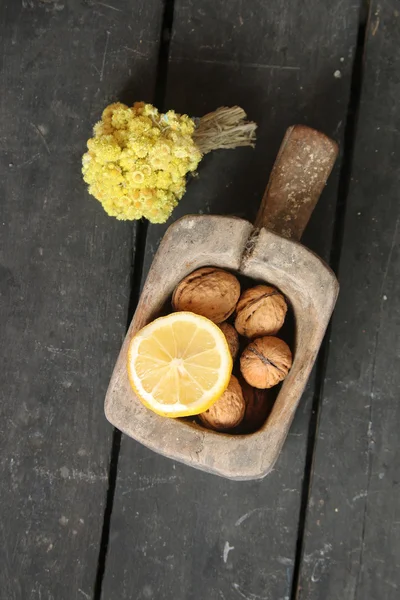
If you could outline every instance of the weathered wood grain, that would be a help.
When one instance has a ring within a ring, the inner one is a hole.
[[[306,524],[306,534],[298,597],[304,600],[334,600],[341,598],[360,600],[396,600],[400,593],[400,453],[399,438],[400,416],[400,305],[400,206],[399,202],[400,158],[400,113],[398,100],[400,93],[400,7],[393,1],[374,2],[371,6],[366,49],[364,78],[352,177],[346,216],[344,240],[339,273],[341,293],[333,323],[331,342],[315,455],[312,487]]]
[[[293,123],[304,123],[321,130],[340,142],[345,121],[353,54],[358,22],[358,2],[345,1],[340,3],[291,0],[284,3],[231,1],[223,4],[205,1],[178,0],[176,4],[166,106],[199,116],[221,105],[241,104],[260,125],[256,150],[244,149],[214,153],[203,160],[198,177],[189,183],[187,193],[173,218],[193,212],[235,215],[254,220],[284,131]],[[104,600],[122,600],[135,594],[138,599],[221,600],[248,598],[284,598],[290,596],[312,387],[300,406],[275,470],[263,481],[234,483],[201,473],[157,455],[123,436],[103,596]],[[316,210],[304,238],[306,245],[325,258],[329,255],[338,169],[336,168]],[[166,227],[150,227],[145,264],[147,270]],[[342,77],[333,76],[338,69]]]
[[[100,2],[26,0],[0,3],[1,73],[0,118],[0,197],[0,321],[1,325],[0,362],[0,485],[1,489],[0,550],[0,597],[5,600],[84,600],[93,596],[106,492],[112,430],[103,416],[103,398],[126,325],[133,232],[132,227],[108,218],[98,202],[88,196],[81,178],[80,163],[86,140],[105,105],[128,90],[134,76],[136,96],[152,99],[155,78],[161,13],[159,2]]]
[[[281,144],[277,158],[273,165],[266,190],[263,196],[255,222],[255,228],[264,227],[279,234],[288,239],[300,241],[304,231],[307,226],[334,165],[338,154],[338,144],[322,133],[303,125],[296,125],[288,128]]]

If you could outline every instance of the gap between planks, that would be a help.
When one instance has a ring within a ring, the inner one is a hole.
[[[351,180],[356,134],[357,136],[358,117],[362,93],[363,75],[364,71],[363,60],[367,38],[368,26],[370,15],[370,0],[362,0],[360,6],[358,32],[352,72],[349,101],[347,110],[341,168],[340,171],[337,201],[329,264],[337,276],[340,269],[340,262],[345,222],[346,210]],[[301,500],[294,567],[290,600],[297,600],[299,589],[298,589],[304,549],[304,542],[308,504],[311,489],[314,458],[321,406],[324,390],[324,383],[329,355],[329,348],[331,329],[329,324],[319,355],[316,365],[316,381],[309,426],[304,477],[301,495]]]
[[[122,437],[122,433],[114,427],[108,475],[108,486],[98,558],[97,570],[95,583],[93,600],[101,600],[102,594],[102,587],[106,565],[112,514],[114,502]],[[148,221],[142,220],[135,225],[132,224],[132,262],[130,276],[130,293],[126,329],[128,329],[140,296],[147,237]],[[174,6],[174,0],[164,0],[164,7],[159,42],[159,49],[154,97],[155,105],[162,110],[164,104],[166,89],[170,48],[170,42],[173,24]],[[104,68],[104,63],[108,45],[109,33],[108,31],[106,41],[100,78],[101,81]],[[136,238],[133,237],[136,226]]]

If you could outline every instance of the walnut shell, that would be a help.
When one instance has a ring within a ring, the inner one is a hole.
[[[244,416],[246,406],[241,387],[237,378],[232,375],[227,389],[217,401],[206,411],[198,415],[203,424],[212,429],[219,431],[224,431],[232,429],[238,425],[242,420]]]
[[[240,284],[236,277],[230,273],[218,268],[210,267],[204,267],[195,271],[181,281],[176,288],[173,295],[172,302],[174,310],[179,311],[190,311],[196,314],[204,316],[208,318],[217,324],[221,323],[227,319],[234,311],[240,295]]]
[[[270,413],[273,407],[274,399],[271,394],[263,390],[258,389],[251,386],[242,378],[240,382],[246,405],[245,415],[240,427],[243,433],[251,433],[256,431],[262,427]]]
[[[235,327],[240,334],[250,338],[276,334],[282,326],[284,322],[287,310],[287,305],[284,297],[275,287],[263,285],[258,285],[243,292],[237,305],[236,314]]]
[[[281,339],[271,336],[267,336],[255,340],[249,344],[243,353],[240,359],[240,366],[242,374],[246,381],[255,388],[262,389],[266,389],[272,387],[285,379],[292,365],[292,356],[291,351],[287,344]]]
[[[234,362],[236,358],[239,350],[239,337],[237,332],[233,326],[226,322],[225,322],[218,326],[224,334],[227,341],[232,358]]]

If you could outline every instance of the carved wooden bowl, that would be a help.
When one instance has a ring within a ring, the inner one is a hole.
[[[163,238],[148,275],[139,303],[116,364],[106,397],[105,410],[108,420],[120,430],[156,452],[199,469],[237,480],[263,478],[273,467],[287,435],[297,407],[311,371],[337,298],[338,283],[333,273],[316,255],[296,241],[301,235],[329,175],[337,154],[337,145],[321,133],[303,126],[296,126],[289,129],[284,139],[265,194],[255,226],[242,219],[218,216],[186,216],[171,226]],[[176,285],[188,274],[203,266],[217,266],[277,287],[289,298],[295,317],[295,336],[293,365],[280,390],[268,419],[257,432],[246,435],[235,435],[216,432],[183,420],[163,418],[146,408],[138,399],[130,386],[127,374],[127,353],[130,339],[140,329],[158,316],[169,299]]]

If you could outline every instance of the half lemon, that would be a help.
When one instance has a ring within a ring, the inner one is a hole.
[[[218,400],[228,386],[232,370],[232,359],[226,339],[220,328],[208,319],[190,312],[179,312],[157,319],[138,332],[131,340],[128,352],[128,374],[132,388],[145,406],[160,415],[167,417],[178,417],[194,415],[205,411]]]

